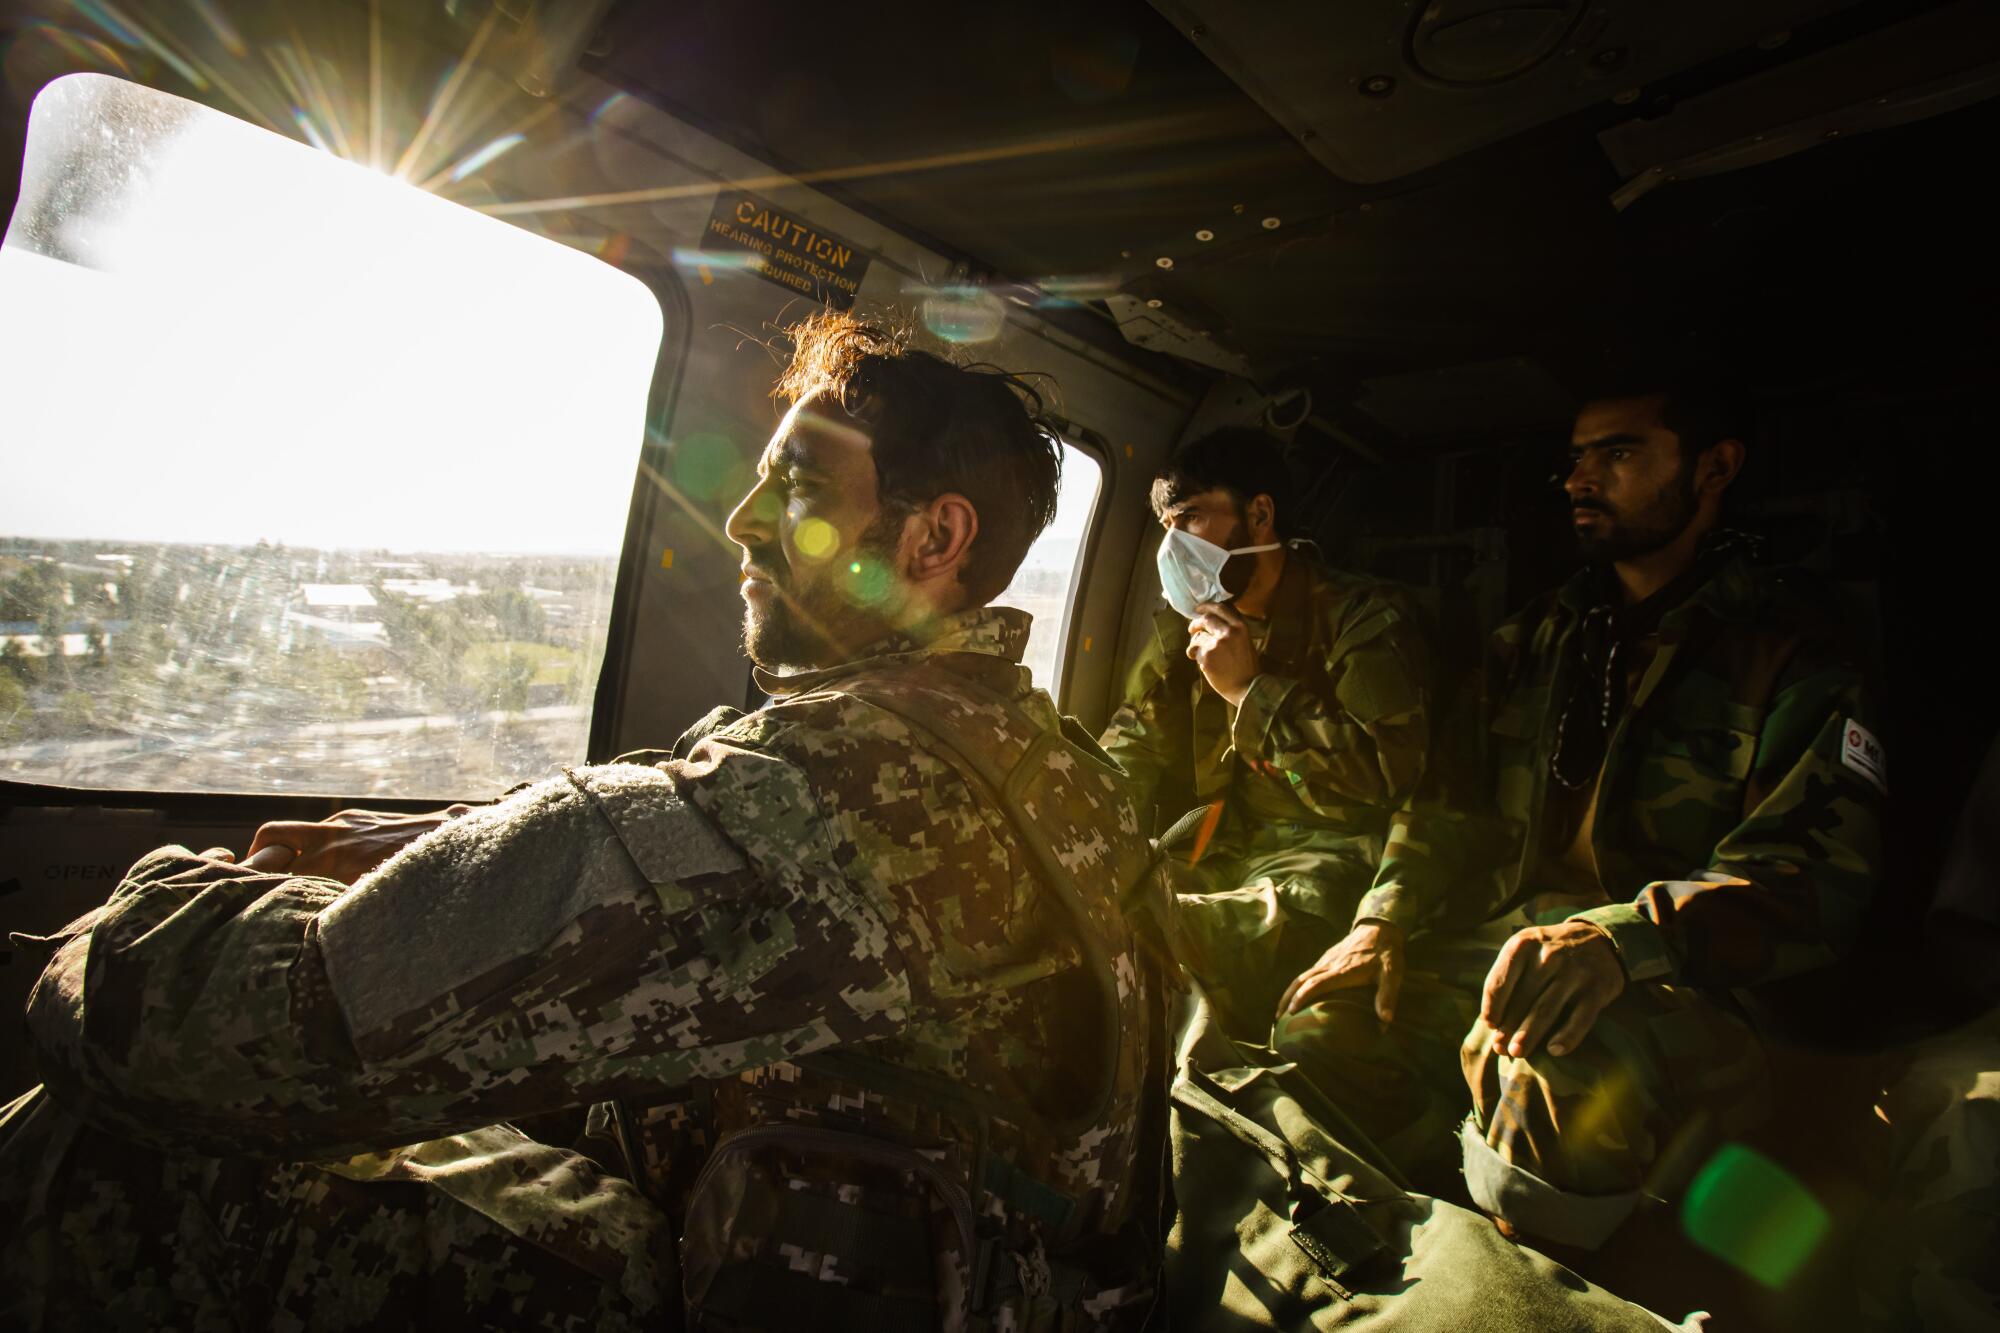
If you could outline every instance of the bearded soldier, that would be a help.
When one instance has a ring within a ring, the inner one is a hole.
[[[1283,1000],[1276,1042],[1415,1172],[1459,1157],[1474,1201],[1506,1225],[1549,1241],[1593,1247],[1620,1225],[1645,1191],[1663,1193],[1716,1136],[1741,1133],[1770,1109],[1764,1054],[1742,1003],[1764,985],[1828,964],[1847,948],[1877,881],[1886,764],[1859,670],[1834,617],[1803,583],[1758,565],[1750,541],[1721,525],[1721,502],[1746,453],[1724,401],[1690,389],[1656,389],[1593,400],[1575,418],[1566,488],[1585,569],[1495,632],[1467,719],[1451,730],[1465,752],[1436,766],[1426,794],[1399,818],[1379,874],[1347,937],[1293,982]]]
[[[726,531],[741,549],[747,647],[770,705],[711,716],[659,763],[582,767],[465,814],[266,825],[244,862],[170,846],[143,857],[104,906],[64,931],[29,1008],[47,1087],[7,1108],[0,1178],[10,1325],[618,1327],[643,1323],[765,1327],[1129,1326],[1153,1289],[1160,1138],[1141,1136],[1140,1097],[1160,1067],[1154,988],[1117,906],[1151,861],[1124,778],[1028,681],[1025,613],[989,608],[1054,510],[1060,451],[1020,382],[915,352],[886,330],[829,312],[800,324],[780,391],[791,403]],[[507,1122],[590,1107],[589,1157],[537,1140]]]

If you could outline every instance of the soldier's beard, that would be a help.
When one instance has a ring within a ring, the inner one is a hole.
[[[1575,502],[1572,509],[1595,512],[1602,516],[1595,530],[1578,530],[1577,536],[1580,553],[1587,563],[1615,562],[1633,559],[1662,549],[1681,536],[1693,522],[1699,510],[1694,468],[1683,460],[1678,476],[1642,505],[1625,515],[1601,501],[1586,499]]]
[[[769,578],[775,595],[767,597],[761,607],[745,599],[742,646],[753,664],[766,669],[807,670],[836,665],[850,659],[856,651],[889,635],[892,625],[882,610],[857,604],[852,584],[844,583],[834,570],[820,570],[818,578],[802,582],[781,566],[760,565],[759,570]],[[885,568],[895,552],[891,541],[900,531],[902,515],[884,515],[871,526],[844,561],[860,562],[871,558]]]
[[[1250,583],[1255,571],[1254,557],[1246,556],[1242,557],[1232,556],[1219,570],[1218,579],[1231,599],[1243,593]],[[1218,544],[1227,550],[1234,551],[1241,547],[1253,544],[1247,528],[1247,522],[1240,509],[1230,531]]]

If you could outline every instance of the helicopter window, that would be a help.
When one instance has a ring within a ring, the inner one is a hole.
[[[1064,439],[1064,459],[1056,516],[1027,552],[1009,587],[995,600],[999,604],[1024,609],[1035,616],[1024,660],[1036,684],[1060,699],[1060,670],[1064,660],[1074,592],[1078,585],[1082,558],[1101,494],[1103,471],[1099,460],[1086,449]]]
[[[0,491],[0,777],[98,788],[488,795],[584,753],[662,327],[660,305],[643,283],[587,255],[200,105],[102,75],[74,75],[49,84],[33,106],[20,201],[0,253],[0,425],[7,479]]]

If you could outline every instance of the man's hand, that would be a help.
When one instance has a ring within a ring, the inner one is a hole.
[[[1234,608],[1218,603],[1202,603],[1189,625],[1190,641],[1186,655],[1194,660],[1211,687],[1234,707],[1239,707],[1251,684],[1259,673],[1260,657],[1248,626]]]
[[[1375,1007],[1378,1018],[1385,1024],[1392,1020],[1404,970],[1404,934],[1398,926],[1384,922],[1365,922],[1354,927],[1349,934],[1288,986],[1279,1004],[1279,1017],[1294,1013],[1335,990],[1363,986],[1373,982],[1376,987]]]
[[[299,855],[294,847],[276,844],[267,844],[254,854],[247,855],[241,863],[244,868],[261,871],[276,872],[285,870]],[[235,853],[226,847],[212,847],[200,853],[202,857],[237,864]]]
[[[1494,1051],[1517,1057],[1531,1055],[1546,1036],[1549,1052],[1560,1057],[1579,1047],[1602,1011],[1621,994],[1627,984],[1623,966],[1609,937],[1596,927],[1578,920],[1517,931],[1503,946],[1485,982],[1480,1018],[1494,1031]]]
[[[291,874],[328,878],[352,884],[404,846],[472,808],[461,804],[440,811],[414,815],[368,810],[345,810],[319,822],[289,821],[267,823],[260,827],[242,864],[259,869],[282,869]]]

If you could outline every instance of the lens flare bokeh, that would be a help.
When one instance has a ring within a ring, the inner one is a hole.
[[[960,285],[933,289],[925,293],[921,307],[922,320],[928,331],[944,341],[956,344],[977,344],[991,341],[999,336],[1005,326],[1005,307],[999,297],[981,286]]]
[[[1681,1217],[1684,1232],[1694,1244],[1768,1288],[1786,1287],[1813,1256],[1832,1228],[1828,1212],[1816,1197],[1784,1167],[1741,1143],[1724,1144],[1695,1175],[1682,1200]]]

